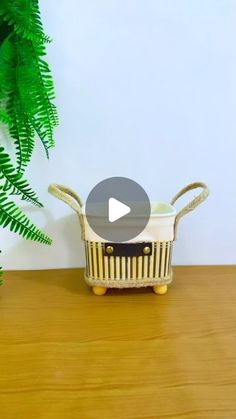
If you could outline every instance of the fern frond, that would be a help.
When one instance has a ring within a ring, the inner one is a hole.
[[[0,122],[8,126],[9,132],[14,141],[16,147],[17,169],[12,165],[9,155],[0,147],[0,188],[0,227],[9,227],[11,231],[19,234],[23,237],[46,244],[51,244],[51,239],[35,226],[14,202],[9,200],[8,195],[19,195],[21,199],[29,201],[40,207],[42,206],[37,196],[23,177],[23,172],[30,160],[35,145],[34,140],[37,132],[44,146],[47,156],[50,148],[54,145],[54,129],[58,122],[58,118],[55,106],[53,102],[55,97],[53,82],[49,66],[43,59],[46,53],[45,44],[51,40],[45,35],[41,21],[38,0],[0,0]]]
[[[7,120],[5,117],[5,120],[8,124],[10,134],[14,141],[16,148],[16,153],[18,169],[22,173],[29,162],[34,148],[34,141],[35,133],[31,123],[30,122],[25,108],[19,93],[18,74],[19,59],[16,45],[18,45],[14,36],[9,36],[4,42],[0,50],[1,51],[0,60],[0,94],[5,98],[5,111],[7,115]]]
[[[12,26],[15,33],[18,34],[27,39],[33,40],[41,42],[51,42],[50,38],[44,34],[43,27],[40,18],[40,13],[39,9],[38,0],[1,0],[0,7],[0,15],[5,22],[10,26]]]
[[[28,239],[42,243],[50,245],[52,243],[51,239],[38,229],[35,225],[31,223],[29,219],[14,202],[8,200],[8,198],[5,192],[0,192],[0,226],[4,228],[8,226],[11,231],[19,234],[26,239]]]
[[[21,66],[18,70],[20,90],[20,93],[22,100],[26,105],[27,109],[29,109],[30,121],[34,127],[45,147],[48,150],[55,145],[53,136],[54,128],[58,123],[58,118],[55,106],[52,102],[55,98],[53,81],[49,67],[47,63],[42,58],[45,54],[45,47],[42,45],[39,46],[30,41],[23,40],[19,50]],[[32,60],[29,62],[28,56],[32,56]]]
[[[12,27],[10,26],[5,22],[1,21],[1,18],[0,21],[0,45],[2,44],[5,39],[10,33],[12,31]]]
[[[18,95],[17,89],[12,95],[9,95],[7,103],[7,109],[8,115],[12,123],[9,128],[9,132],[14,141],[16,150],[17,165],[18,171],[22,173],[29,162],[31,158],[34,148],[35,143],[34,139],[35,135],[34,130],[32,125],[29,121],[27,116],[21,103],[21,99]]]
[[[0,100],[5,99],[9,91],[11,91],[12,87],[13,87],[12,82],[12,74],[14,67],[15,69],[16,61],[16,53],[15,48],[13,43],[8,41],[12,38],[9,34],[4,40],[0,48]]]
[[[35,40],[20,36],[18,32],[12,33],[5,39],[0,48],[0,98],[6,99],[6,112],[8,116],[8,120],[3,120],[8,123],[10,134],[15,140],[18,168],[22,172],[30,160],[34,147],[34,141],[35,133],[37,133],[45,149],[48,158],[50,148],[55,145],[54,138],[54,129],[58,122],[58,117],[55,105],[52,103],[55,97],[53,80],[49,66],[43,58],[46,54],[44,43]]]
[[[0,71],[0,83],[4,88],[3,96],[7,96],[7,112],[12,123],[10,134],[15,140],[17,151],[17,160],[20,170],[23,170],[24,166],[28,164],[34,147],[34,134],[37,133],[42,142],[46,152],[47,156],[50,148],[54,146],[54,128],[58,123],[58,118],[55,106],[52,102],[55,96],[53,82],[50,70],[48,65],[42,58],[45,53],[45,48],[41,46],[36,48],[32,42],[15,36],[11,36],[7,38],[2,46],[1,60],[4,65]]]
[[[39,207],[44,206],[40,203],[36,194],[30,187],[26,180],[22,178],[22,173],[16,172],[11,162],[9,155],[5,152],[4,148],[0,146],[0,180],[3,180],[5,182],[2,190],[7,193],[11,195],[20,195],[23,200],[28,201]]]
[[[7,112],[0,108],[0,122],[2,122],[4,124],[9,126],[10,124],[11,126],[11,120],[8,114],[7,113]]]

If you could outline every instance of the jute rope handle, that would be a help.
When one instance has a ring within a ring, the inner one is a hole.
[[[177,200],[183,195],[189,191],[198,188],[202,188],[202,192],[196,197],[188,204],[178,212],[175,219],[174,232],[174,240],[176,240],[177,234],[177,230],[178,224],[181,218],[193,210],[199,205],[207,198],[209,194],[209,190],[206,184],[201,182],[195,182],[188,185],[184,188],[179,191],[173,198],[170,202],[173,206]]]
[[[51,184],[48,189],[49,193],[61,200],[67,204],[78,214],[80,222],[81,228],[82,239],[84,239],[84,225],[83,218],[81,210],[83,203],[80,197],[73,191],[69,188],[65,186],[57,184]]]

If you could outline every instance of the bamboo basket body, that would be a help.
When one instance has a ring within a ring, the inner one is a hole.
[[[122,288],[151,286],[165,284],[169,284],[172,279],[171,259],[174,234],[174,227],[176,212],[175,208],[168,204],[157,204],[152,204],[152,213],[145,229],[136,237],[122,244],[114,242],[109,243],[94,232],[89,225],[83,207],[81,220],[83,227],[83,233],[82,237],[84,241],[86,258],[85,279],[88,284],[92,286],[100,286],[110,288]],[[132,232],[139,222],[139,219],[134,219],[132,224],[127,227],[125,220],[123,224],[119,225],[119,229],[129,229],[132,237]],[[112,254],[106,252],[107,246],[114,251]],[[103,221],[101,218],[99,222],[101,226]]]
[[[105,251],[105,243],[101,242],[85,241],[86,264],[85,273],[85,279],[88,284],[92,286],[100,286],[110,288],[122,288],[141,287],[168,284],[172,281],[172,270],[171,266],[172,248],[173,242],[169,241],[165,242],[153,242],[149,244],[151,248],[151,255],[142,254],[139,256],[117,256],[107,255]],[[146,248],[147,242],[136,242]]]
[[[78,213],[81,229],[81,236],[85,246],[86,263],[85,272],[85,280],[93,289],[102,294],[101,290],[108,288],[127,288],[152,286],[159,293],[165,293],[168,285],[172,280],[172,253],[173,243],[176,239],[177,233],[177,227],[180,219],[194,209],[208,197],[209,193],[208,187],[203,182],[195,182],[180,190],[171,201],[170,204],[160,203],[153,204],[150,218],[145,228],[137,237],[124,243],[108,242],[104,240],[93,231],[87,221],[84,207],[80,198],[77,194],[70,189],[62,185],[50,185],[49,192],[66,203]],[[177,212],[174,206],[175,202],[183,195],[187,192],[197,188],[202,188],[202,192],[178,212]],[[124,229],[130,229],[130,237],[133,237],[132,230],[135,226],[135,220],[133,225],[127,226],[124,222]],[[99,222],[103,222],[101,218]]]

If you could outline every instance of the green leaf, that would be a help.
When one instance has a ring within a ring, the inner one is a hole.
[[[4,110],[0,109],[0,122],[1,122],[7,125],[11,125],[11,119],[10,119],[8,114]]]
[[[10,35],[4,42],[0,50],[0,98],[3,97],[5,102],[5,111],[6,115],[5,120],[8,124],[9,132],[15,143],[18,168],[19,171],[23,171],[30,160],[34,147],[34,139],[35,133],[23,104],[19,92],[18,82],[17,63],[18,59],[16,45],[13,41],[13,39]]]
[[[52,240],[41,231],[33,224],[32,224],[28,218],[14,202],[8,200],[8,198],[5,192],[0,192],[0,225],[4,228],[9,227],[11,231],[19,234],[26,239],[28,239],[49,245],[51,244]]]
[[[17,91],[15,91],[15,94],[9,95],[7,103],[7,107],[8,115],[12,123],[9,128],[9,132],[11,136],[14,140],[16,151],[17,163],[19,172],[23,172],[25,168],[28,164],[31,158],[34,148],[35,142],[34,138],[35,134],[33,127],[29,120],[26,112],[24,112],[24,109]]]
[[[0,50],[0,97],[6,98],[6,110],[10,123],[9,130],[10,134],[14,139],[16,147],[17,160],[19,171],[23,171],[30,160],[34,147],[34,137],[36,132],[42,142],[48,158],[50,148],[54,146],[54,129],[58,122],[58,117],[55,106],[53,102],[55,96],[52,76],[48,65],[42,58],[45,54],[45,49],[44,45],[35,43],[30,40],[21,38],[17,35],[11,35],[4,42]]]
[[[17,169],[15,169],[11,162],[9,157],[2,147],[0,147],[0,180],[3,184],[0,188],[0,227],[9,227],[11,231],[18,233],[27,239],[35,240],[43,243],[50,244],[51,240],[33,224],[14,202],[8,200],[8,196],[14,194],[19,195],[22,199],[32,202],[38,206],[42,205],[36,195],[22,175],[31,158],[35,145],[35,138],[37,133],[41,140],[48,156],[50,148],[54,146],[54,129],[58,122],[58,118],[54,102],[54,87],[50,69],[44,58],[46,54],[45,43],[51,41],[44,33],[41,21],[38,0],[0,0],[0,121],[7,126],[16,148]]]
[[[50,42],[50,38],[44,34],[43,27],[40,18],[40,13],[39,9],[38,0],[1,0],[0,7],[0,15],[4,21],[8,23],[9,26],[13,26],[14,32],[27,39],[44,42]]]
[[[0,181],[2,178],[5,182],[3,187],[3,191],[7,192],[11,195],[21,195],[21,198],[34,204],[39,207],[43,206],[39,201],[39,200],[35,193],[30,187],[27,181],[22,178],[22,174],[16,171],[11,162],[9,155],[5,152],[4,148],[0,146]]]
[[[32,125],[39,136],[46,150],[48,150],[55,145],[54,138],[54,127],[58,125],[58,117],[55,106],[52,102],[55,98],[53,81],[49,67],[47,63],[42,58],[45,54],[45,47],[42,45],[36,45],[32,42],[27,40],[22,40],[19,49],[20,62],[21,64],[18,68],[18,75],[20,90],[20,95],[23,103],[28,111],[29,119]],[[28,59],[30,55],[31,60]]]

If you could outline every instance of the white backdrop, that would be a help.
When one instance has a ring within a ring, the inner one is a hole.
[[[60,126],[56,132],[57,148],[52,152],[49,163],[43,156],[43,149],[39,147],[26,174],[45,205],[45,210],[32,209],[29,204],[21,203],[31,218],[54,239],[53,247],[48,247],[25,241],[5,230],[0,231],[1,264],[7,269],[30,269],[84,266],[84,257],[76,215],[64,204],[47,194],[47,187],[50,182],[63,183],[75,189],[85,200],[91,188],[99,181],[110,176],[127,176],[139,182],[146,190],[152,200],[169,200],[179,188],[192,181],[203,180],[209,184],[211,195],[207,202],[181,222],[174,253],[174,263],[179,264],[227,264],[236,263],[236,27],[236,2],[232,0],[69,0],[41,0],[42,16],[46,31],[55,41],[48,47],[48,59],[52,67],[55,80],[60,121]]]

